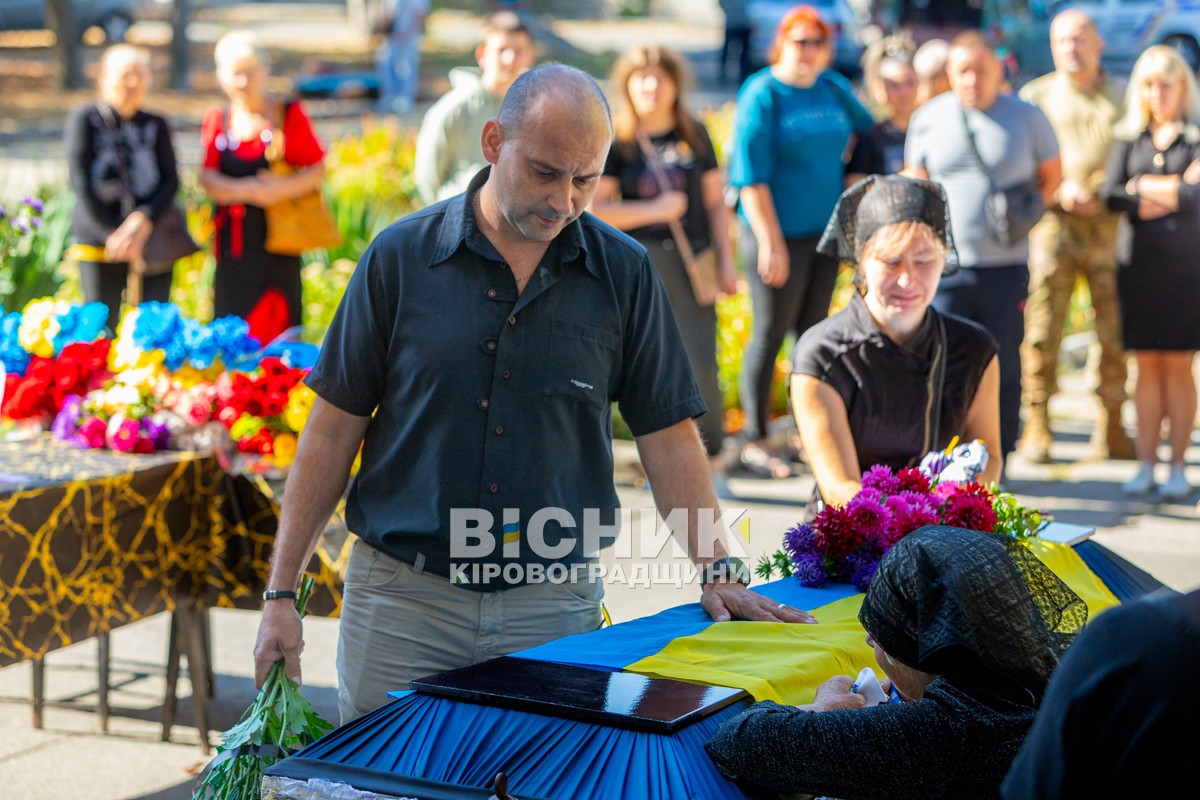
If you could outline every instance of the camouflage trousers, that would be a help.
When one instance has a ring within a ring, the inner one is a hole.
[[[1026,329],[1022,352],[1024,402],[1028,405],[1045,404],[1057,390],[1058,358],[1071,297],[1080,276],[1088,283],[1101,355],[1096,393],[1105,407],[1120,406],[1126,398],[1127,363],[1121,337],[1115,251],[1117,216],[1105,212],[1093,217],[1080,217],[1055,210],[1047,213],[1030,234],[1029,295],[1025,309]]]

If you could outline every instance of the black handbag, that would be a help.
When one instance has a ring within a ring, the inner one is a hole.
[[[1046,210],[1045,203],[1036,180],[1028,180],[1003,189],[998,189],[994,184],[991,173],[982,158],[977,147],[974,135],[968,123],[965,110],[960,109],[964,128],[971,151],[980,169],[986,175],[989,185],[989,191],[984,204],[985,220],[992,238],[1002,247],[1007,249],[1022,241],[1042,217]]]

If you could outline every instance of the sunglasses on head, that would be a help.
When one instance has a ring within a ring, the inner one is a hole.
[[[804,48],[817,48],[824,47],[828,42],[828,38],[824,36],[812,38],[792,38],[791,40],[797,47]]]

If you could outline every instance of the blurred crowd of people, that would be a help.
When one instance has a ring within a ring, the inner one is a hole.
[[[860,89],[831,69],[835,31],[814,7],[796,6],[780,22],[765,69],[750,74],[744,4],[730,2],[719,76],[735,51],[740,84],[727,170],[687,99],[690,77],[685,58],[663,46],[637,46],[619,56],[609,77],[615,114],[613,146],[591,211],[645,246],[665,286],[709,411],[700,422],[720,493],[727,468],[766,478],[791,475],[797,453],[828,450],[800,420],[800,443],[784,452],[770,439],[769,418],[779,348],[827,318],[840,262],[817,247],[841,191],[872,175],[898,174],[932,180],[946,192],[955,268],[940,277],[929,303],[942,313],[976,322],[995,340],[998,375],[999,434],[988,444],[997,463],[1017,450],[1033,462],[1051,461],[1051,417],[1064,330],[1078,281],[1086,281],[1099,350],[1097,454],[1139,462],[1125,491],[1181,499],[1191,492],[1183,468],[1197,403],[1191,363],[1200,341],[1200,323],[1188,306],[1200,274],[1189,267],[1187,245],[1198,223],[1191,211],[1200,178],[1200,98],[1190,69],[1170,48],[1152,47],[1139,60],[1127,85],[1099,65],[1103,44],[1092,21],[1079,10],[1062,14],[1052,23],[1050,44],[1057,69],[1014,92],[990,43],[976,30],[917,46],[904,32],[886,36],[865,51]],[[232,32],[216,44],[216,74],[229,101],[204,115],[201,184],[216,209],[215,313],[244,315],[260,338],[270,339],[300,324],[299,257],[267,250],[264,208],[310,192],[322,183],[324,151],[300,102],[274,99],[265,90],[271,59],[252,35]],[[144,260],[142,250],[180,183],[166,120],[142,110],[151,79],[147,52],[124,44],[108,50],[101,63],[97,101],[75,111],[66,128],[72,185],[79,197],[74,233],[96,256],[80,265],[86,297],[105,302],[116,320],[129,265],[143,276],[144,299],[166,299],[171,271]],[[506,9],[487,16],[475,54],[478,67],[451,70],[451,89],[423,115],[414,174],[420,197],[427,205],[457,195],[485,164],[477,139],[515,79],[538,58],[533,33],[517,13]],[[715,309],[694,291],[689,274],[693,261],[715,264],[717,288],[737,292],[739,259],[754,313],[738,386],[745,425],[735,448],[726,444],[722,394],[717,378]],[[425,0],[395,0],[382,7],[381,104],[386,111],[407,111],[416,97],[417,56],[428,10]],[[1039,221],[1011,234],[997,194],[1012,208],[1024,201],[1045,209]],[[1129,357],[1137,365],[1133,393],[1138,428],[1132,440],[1122,425]],[[1169,448],[1167,480],[1159,487],[1154,469],[1165,424]],[[979,429],[944,428],[931,447]],[[792,397],[797,416],[815,409],[813,396]],[[290,167],[286,175],[269,169],[273,157]]]

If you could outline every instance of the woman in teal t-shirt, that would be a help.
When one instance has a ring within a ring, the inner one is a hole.
[[[816,253],[817,242],[844,186],[845,158],[852,134],[864,132],[875,123],[869,111],[853,96],[848,81],[828,69],[833,53],[832,30],[813,7],[800,5],[785,14],[776,35],[771,66],[751,76],[738,94],[735,139],[730,162],[730,184],[739,189],[741,229],[739,248],[749,282],[753,312],[752,334],[744,355],[740,391],[746,422],[746,442],[740,455],[743,466],[765,477],[786,477],[788,466],[770,457],[764,447],[767,436],[767,414],[776,356],[788,332],[798,335],[827,316],[838,267],[835,261]]]

